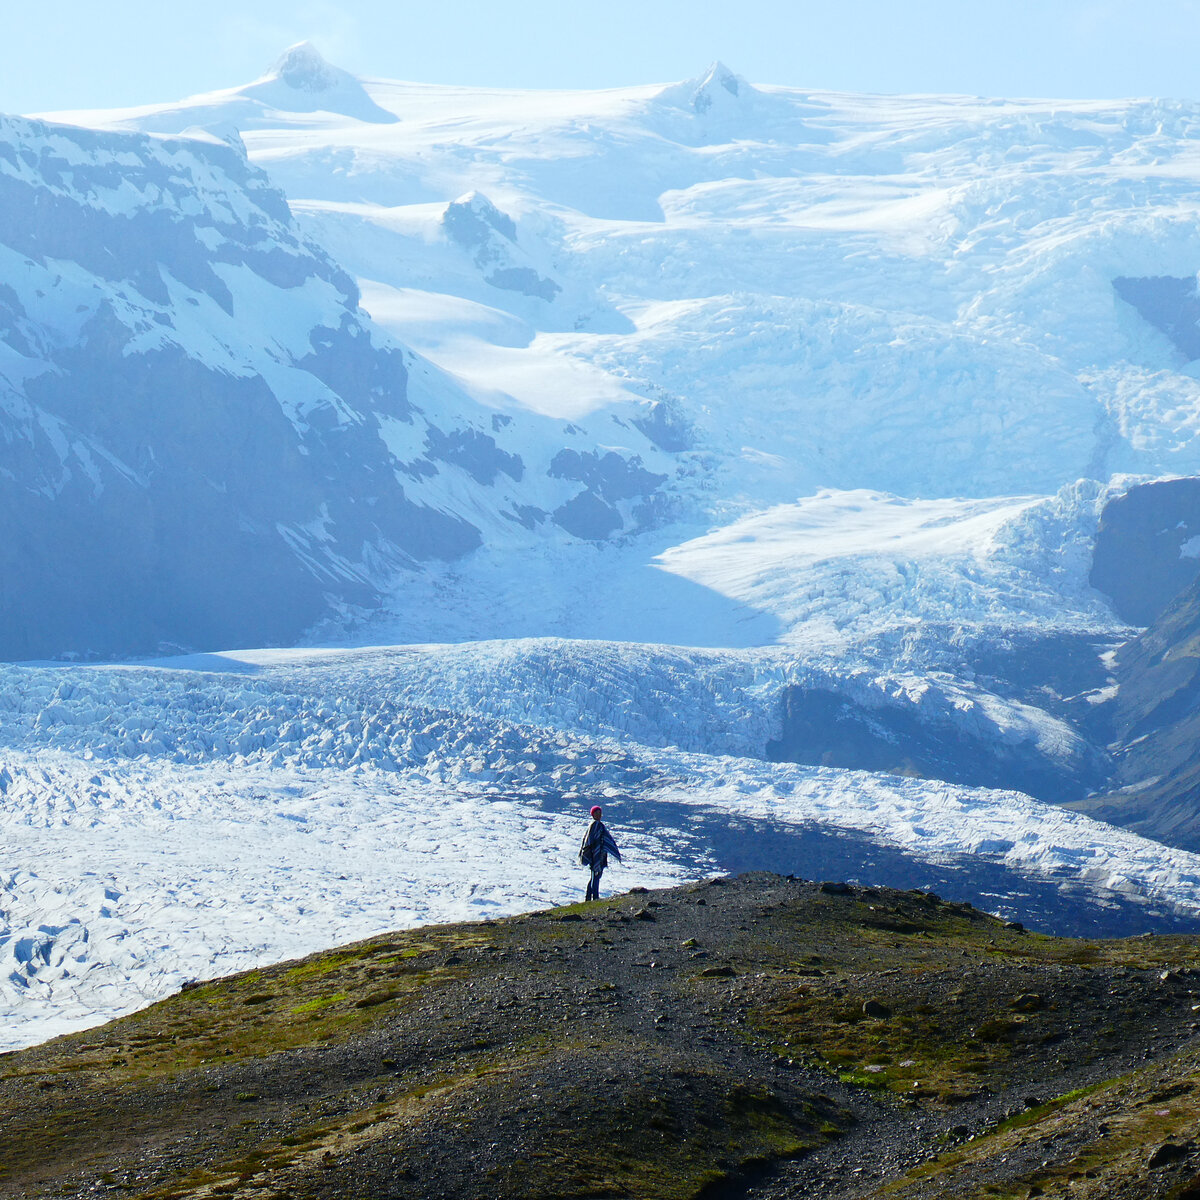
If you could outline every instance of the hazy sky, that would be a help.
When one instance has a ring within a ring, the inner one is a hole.
[[[431,82],[523,87],[598,87],[672,81],[693,76],[716,57],[752,81],[818,88],[891,92],[931,91],[1016,96],[1092,97],[1143,96],[1200,97],[1200,0],[731,0],[252,0],[55,0],[41,4],[0,0],[0,111],[24,112],[156,102],[246,82],[261,73],[288,43],[310,38],[330,60],[358,74]]]

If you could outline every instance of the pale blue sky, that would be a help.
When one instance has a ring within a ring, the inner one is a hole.
[[[107,0],[54,0],[45,4],[0,0],[0,111],[24,112],[156,102],[249,81],[293,41],[309,38],[333,61],[358,74],[432,82],[523,87],[598,87],[677,80],[694,75],[716,57],[753,81],[806,87],[886,92],[947,91],[1009,96],[1102,97],[1145,95],[1200,98],[1200,0],[714,0],[341,0]]]

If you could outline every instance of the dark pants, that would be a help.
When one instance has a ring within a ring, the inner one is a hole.
[[[585,901],[599,900],[599,887],[600,879],[604,869],[604,866],[592,866],[591,872],[585,895]]]

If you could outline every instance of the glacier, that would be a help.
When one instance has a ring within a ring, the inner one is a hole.
[[[0,1000],[13,1046],[126,1011],[186,982],[403,924],[512,911],[573,899],[581,882],[571,860],[581,813],[599,800],[631,852],[612,884],[653,886],[720,871],[760,868],[936,889],[1043,928],[1094,934],[1197,927],[1199,847],[1166,845],[1063,807],[1106,778],[1113,653],[1199,569],[1183,494],[1140,508],[1161,545],[1152,571],[1116,518],[1146,484],[1200,474],[1200,371],[1196,367],[1200,107],[1184,102],[856,96],[752,84],[719,62],[685,82],[589,92],[504,91],[353,78],[302,43],[247,86],[140,108],[5,118],[0,130],[0,495],[10,535],[1,564],[0,817],[10,854],[0,934]],[[1136,571],[1145,584],[1132,600],[1118,581]]]

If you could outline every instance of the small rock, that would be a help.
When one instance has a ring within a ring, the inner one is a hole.
[[[852,889],[848,883],[840,881],[825,881],[820,884],[819,892],[832,895],[845,895],[851,893]]]
[[[648,894],[648,889],[641,886],[637,886],[629,889],[629,894],[636,895],[641,895]]]
[[[961,1139],[966,1138],[969,1134],[968,1126],[959,1124],[952,1127],[947,1131],[949,1137],[956,1139]]]
[[[645,907],[632,913],[633,919],[644,921],[655,921],[656,919],[653,914],[649,912]]]
[[[449,954],[445,960],[445,967],[461,965],[462,960],[457,954]]]
[[[580,914],[573,913],[560,915],[557,919],[561,922],[579,922],[583,919]]]
[[[1020,922],[1016,921],[1008,921],[1004,923],[1004,928],[1019,933],[1025,933],[1025,926]]]
[[[708,967],[700,972],[700,978],[732,978],[736,977],[736,972],[731,966]]]
[[[682,947],[690,948],[697,947],[699,944],[695,938],[688,938],[681,943]]]
[[[874,1019],[887,1019],[891,1017],[892,1013],[891,1009],[877,1000],[870,999],[865,1001],[862,1007],[862,1011],[865,1016]]]
[[[1042,1099],[1035,1095],[1030,1095],[1023,1098],[1023,1103],[1026,1109],[1032,1109],[1040,1107],[1043,1103]]]
[[[1147,1164],[1150,1169],[1158,1169],[1169,1165],[1187,1157],[1191,1148],[1171,1142],[1164,1142],[1149,1157]]]
[[[1171,986],[1184,984],[1184,980],[1176,973],[1170,970],[1162,970],[1158,976],[1158,982],[1162,985]]]
[[[707,906],[707,901],[703,897],[696,899],[695,904],[698,906]]]
[[[1031,1013],[1041,1010],[1045,1005],[1044,997],[1036,993],[1025,993],[1018,996],[1011,1001],[1009,1007],[1018,1012],[1025,1013]]]

